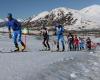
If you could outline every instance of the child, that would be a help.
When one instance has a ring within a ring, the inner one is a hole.
[[[86,40],[86,46],[88,50],[91,50],[91,40],[89,36]]]
[[[82,50],[84,49],[85,42],[83,38],[79,37],[79,49]]]
[[[68,46],[71,52],[74,48],[74,37],[70,32],[68,36],[67,35],[68,42]]]
[[[75,36],[74,41],[74,47],[75,51],[78,50],[79,50],[79,38],[78,40],[77,36]]]

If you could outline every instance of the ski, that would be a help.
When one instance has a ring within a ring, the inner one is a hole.
[[[42,49],[40,50],[38,51],[49,51],[51,50],[47,50]]]
[[[50,52],[67,52],[65,51],[60,51],[53,50],[53,51]]]
[[[10,50],[8,51],[0,51],[0,53],[20,53],[29,52],[25,50],[23,51],[18,51]]]
[[[16,52],[14,53],[21,52],[29,52],[25,50],[13,51],[15,50],[10,50],[10,52]]]

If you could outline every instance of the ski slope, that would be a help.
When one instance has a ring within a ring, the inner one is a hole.
[[[0,34],[0,51],[4,51],[2,52],[4,53],[0,52],[0,80],[100,80],[99,73],[100,75],[100,54],[99,54],[100,52],[93,53],[85,52],[78,51],[78,52],[73,51],[71,52],[67,51],[65,52],[54,52],[46,51],[42,52],[38,50],[42,48],[41,41],[42,40],[37,40],[35,36],[27,36],[27,51],[29,52],[12,53],[8,53],[9,50],[14,48],[12,41],[13,40],[8,39],[7,34]],[[23,39],[24,41],[24,38]]]

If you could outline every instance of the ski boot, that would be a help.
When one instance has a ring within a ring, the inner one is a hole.
[[[22,42],[21,43],[22,47],[21,49],[22,53],[26,48],[26,45]]]
[[[19,50],[18,43],[15,43],[16,50],[15,48],[14,52],[18,52]]]
[[[62,52],[65,51],[65,46],[63,46]]]
[[[57,43],[57,50],[55,51],[59,51],[59,43]]]
[[[50,48],[46,49],[49,51],[50,51]]]
[[[19,48],[17,48],[13,51],[16,52],[20,51],[19,50]]]

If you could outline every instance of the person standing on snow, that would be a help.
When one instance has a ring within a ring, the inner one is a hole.
[[[83,38],[79,37],[79,48],[80,50],[84,50],[85,44],[85,42]]]
[[[74,50],[74,37],[72,33],[69,33],[68,37],[67,35],[68,43],[68,47],[70,50],[70,51]]]
[[[7,15],[8,20],[7,24],[9,33],[9,38],[11,39],[13,37],[15,47],[17,48],[14,50],[15,52],[20,50],[18,44],[18,42],[20,42],[22,46],[21,52],[22,51],[24,51],[26,47],[22,40],[21,39],[22,36],[21,25],[17,20],[13,18],[11,13],[8,13],[8,17]],[[13,32],[12,31],[12,36],[11,33],[11,28]]]
[[[74,41],[74,47],[75,51],[78,50],[79,50],[79,38],[78,40],[77,36],[75,36]]]
[[[45,50],[50,50],[49,40],[49,36],[48,31],[46,27],[43,27],[42,31],[41,32],[42,36],[43,34],[43,44],[45,48]]]
[[[91,50],[91,40],[89,36],[86,40],[86,46],[88,50]]]
[[[62,47],[62,51],[66,51],[65,50],[64,38],[63,33],[64,33],[64,29],[63,26],[57,23],[55,27],[56,27],[56,31],[57,43],[57,51],[59,51],[59,42],[61,39]]]

